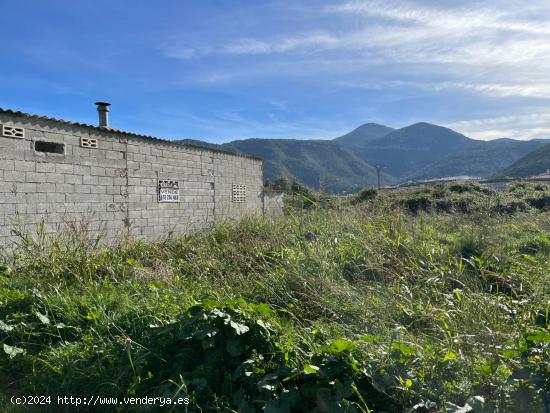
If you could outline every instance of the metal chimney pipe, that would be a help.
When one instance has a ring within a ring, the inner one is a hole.
[[[102,127],[109,127],[109,108],[108,108],[111,104],[107,102],[95,102],[96,106],[97,104],[97,109],[99,117],[99,126]]]

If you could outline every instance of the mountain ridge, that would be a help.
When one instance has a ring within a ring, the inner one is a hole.
[[[362,160],[342,145],[332,140],[264,139],[255,138],[233,141],[220,146],[223,148],[264,158],[264,179],[273,180],[281,176],[297,180],[314,189],[319,189],[322,185],[325,190],[338,193],[355,191],[367,186],[377,186],[376,169]],[[381,177],[381,184],[393,183],[394,179],[385,172]]]
[[[257,138],[236,140],[222,144],[215,144],[194,140],[182,140],[184,142],[209,148],[221,149],[260,157],[264,159],[264,179],[272,180],[282,176],[297,180],[317,190],[322,186],[329,192],[339,193],[356,191],[362,186],[377,186],[375,164],[383,167],[381,183],[385,184],[424,179],[466,175],[484,177],[493,176],[544,144],[543,140],[524,141],[507,138],[484,141],[470,138],[449,128],[425,122],[420,122],[397,129],[370,122],[359,126],[349,133],[330,140],[308,139],[263,139]]]
[[[333,140],[349,147],[360,147],[366,142],[367,142],[381,138],[395,130],[395,128],[393,128],[375,123],[370,122],[361,125],[350,132],[334,139]]]
[[[544,173],[550,169],[550,143],[546,143],[517,160],[509,166],[498,173],[495,177],[501,178],[506,177],[523,178]]]

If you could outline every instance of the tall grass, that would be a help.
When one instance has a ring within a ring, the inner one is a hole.
[[[2,255],[0,267],[0,340],[5,349],[0,354],[0,406],[3,411],[18,411],[8,400],[12,394],[140,395],[172,396],[185,393],[191,397],[190,411],[390,411],[441,411],[510,412],[544,412],[548,409],[550,385],[550,269],[549,254],[550,213],[535,209],[511,213],[506,206],[535,195],[523,187],[522,199],[513,193],[491,194],[466,187],[416,193],[382,194],[348,202],[323,197],[308,204],[307,210],[291,209],[283,220],[247,219],[237,224],[222,223],[211,231],[154,244],[128,239],[110,247],[75,232],[55,236],[20,234],[18,245]]]

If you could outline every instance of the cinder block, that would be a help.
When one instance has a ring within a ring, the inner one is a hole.
[[[27,183],[28,182],[41,183],[45,182],[46,178],[45,174],[43,173],[29,172],[25,172],[24,175]]]
[[[72,164],[57,163],[56,166],[56,173],[61,174],[72,174],[74,170],[74,168]]]

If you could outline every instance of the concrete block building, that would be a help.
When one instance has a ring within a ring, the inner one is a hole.
[[[12,229],[16,228],[33,233],[41,225],[49,232],[56,232],[68,224],[84,226],[91,234],[100,232],[108,239],[117,237],[124,232],[129,232],[139,239],[154,240],[210,227],[219,220],[238,219],[248,215],[277,214],[276,207],[280,201],[262,192],[262,160],[254,157],[174,142],[123,131],[108,126],[109,104],[98,102],[99,126],[94,126],[0,109],[0,245],[5,245],[15,238]]]

